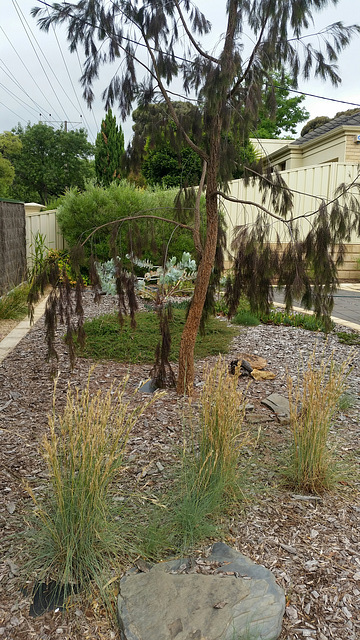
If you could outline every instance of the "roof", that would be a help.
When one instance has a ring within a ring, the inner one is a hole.
[[[360,127],[360,111],[352,115],[346,114],[337,117],[309,132],[305,135],[301,137],[290,143],[292,145],[300,145],[304,144],[309,141],[329,132],[334,129],[341,126],[355,126]]]

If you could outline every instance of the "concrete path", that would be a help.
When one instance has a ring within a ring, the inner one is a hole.
[[[4,359],[17,345],[23,337],[27,334],[31,327],[30,320],[27,318],[22,321],[10,332],[5,337],[0,343],[0,364]],[[34,312],[34,324],[41,318],[44,313],[47,297],[44,297],[36,306]]]

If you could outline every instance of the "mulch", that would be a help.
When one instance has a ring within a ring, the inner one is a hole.
[[[297,495],[285,488],[279,471],[284,457],[289,436],[289,426],[260,402],[274,391],[286,396],[286,375],[297,376],[299,368],[316,347],[318,355],[334,353],[339,362],[347,358],[352,348],[339,342],[334,332],[325,342],[324,335],[294,328],[262,325],[239,330],[226,357],[230,364],[241,352],[252,353],[266,359],[268,369],[277,374],[274,380],[252,381],[248,378],[240,378],[239,383],[251,406],[246,419],[254,434],[260,429],[256,451],[248,454],[247,466],[249,471],[244,489],[244,501],[238,514],[224,517],[224,541],[272,571],[277,581],[285,589],[287,604],[281,640],[308,638],[319,640],[358,640],[360,636],[360,505],[359,495],[360,429],[359,425],[360,381],[359,347],[354,347],[353,366],[348,381],[354,400],[353,406],[338,416],[331,430],[331,442],[341,467],[350,469],[333,492],[317,497]],[[47,478],[39,449],[40,442],[46,432],[53,399],[53,386],[45,360],[44,325],[42,318],[0,365],[0,529],[2,554],[0,560],[0,638],[15,640],[37,638],[42,640],[65,639],[114,639],[119,637],[117,626],[107,617],[100,600],[94,596],[90,601],[75,600],[68,613],[49,612],[37,618],[29,616],[30,599],[22,592],[26,579],[23,564],[28,552],[20,535],[24,530],[31,501],[23,485],[28,482],[39,496],[46,487]],[[159,495],[167,485],[183,434],[182,415],[187,402],[170,389],[151,408],[135,427],[128,445],[128,470],[123,485],[145,494]],[[61,339],[63,328],[59,326],[57,342],[59,374],[56,393],[57,412],[64,406],[68,385],[81,388],[85,387],[92,363],[83,359],[77,360],[74,370],[70,371],[65,345]],[[132,393],[149,374],[149,366],[99,362],[91,376],[92,388],[108,389],[114,381],[120,382],[125,374],[130,374],[128,389]],[[97,306],[87,291],[85,316],[90,317],[115,309],[115,302],[108,297]],[[215,362],[216,358],[210,357],[196,362],[195,401],[201,390],[205,367]]]

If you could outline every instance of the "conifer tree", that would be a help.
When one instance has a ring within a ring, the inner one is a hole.
[[[122,179],[122,164],[125,150],[124,147],[124,137],[121,126],[117,126],[115,114],[113,117],[111,108],[109,108],[106,115],[105,119],[102,120],[100,132],[97,135],[95,145],[95,169],[98,182],[107,187],[111,182]]]

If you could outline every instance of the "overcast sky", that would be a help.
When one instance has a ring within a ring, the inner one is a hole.
[[[0,43],[0,132],[11,129],[19,122],[25,126],[28,121],[34,123],[40,120],[53,123],[56,128],[66,120],[69,128],[86,127],[89,133],[89,140],[93,142],[104,114],[101,93],[109,77],[109,71],[102,71],[100,80],[96,85],[96,99],[90,112],[82,99],[82,91],[79,83],[80,71],[79,59],[68,51],[68,44],[63,30],[56,29],[57,40],[52,29],[48,34],[40,32],[29,10],[38,4],[37,0],[1,0]],[[307,82],[299,81],[299,90],[332,99],[360,105],[360,93],[357,85],[360,54],[360,37],[356,36],[349,47],[340,55],[339,68],[342,84],[335,89],[329,81],[312,80]],[[354,12],[359,0],[339,0],[337,7],[332,7],[314,15],[314,26],[309,33],[317,32],[333,22],[342,21],[346,24],[360,23],[360,10]],[[224,24],[225,0],[198,0],[197,4],[214,26],[212,34],[207,38],[206,45],[211,50],[219,41]],[[307,97],[304,104],[310,113],[311,118],[321,115],[334,116],[337,111],[344,110],[353,106],[318,98]],[[126,144],[130,141],[132,133],[131,122],[127,121],[123,126]],[[317,36],[310,41],[316,46]]]

